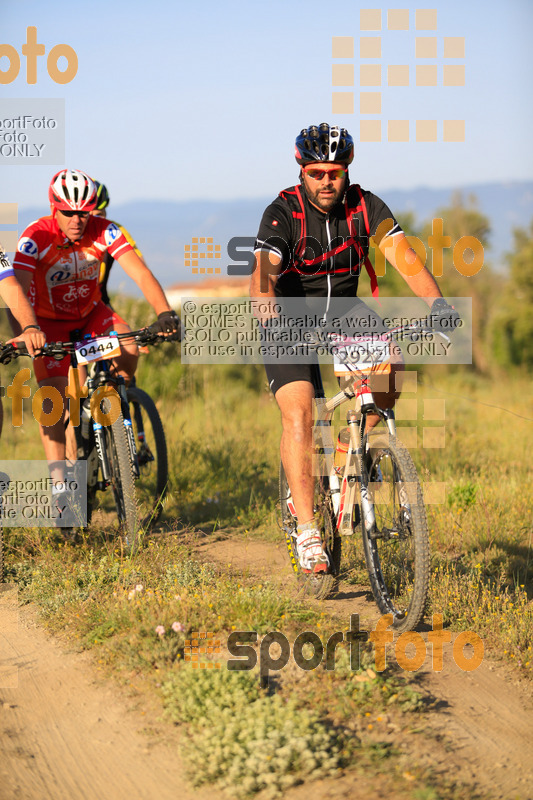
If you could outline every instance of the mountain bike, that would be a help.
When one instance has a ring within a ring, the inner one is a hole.
[[[321,600],[335,589],[339,579],[343,539],[360,533],[373,596],[380,612],[393,615],[393,627],[399,632],[414,629],[424,615],[429,586],[429,541],[427,519],[422,491],[415,466],[408,451],[397,438],[393,409],[380,409],[376,404],[370,386],[372,375],[390,372],[391,341],[401,336],[422,337],[437,333],[423,319],[379,335],[349,337],[315,330],[306,336],[308,346],[326,348],[344,368],[340,392],[330,399],[325,398],[320,372],[316,375],[314,429],[315,517],[331,564],[328,572],[305,574],[300,566],[296,549],[297,519],[284,468],[280,465],[279,490],[282,525],[292,566],[305,589]],[[343,404],[354,401],[347,415],[347,425],[334,446],[332,422],[334,411]],[[386,428],[367,430],[368,414],[377,414]]]
[[[135,376],[127,388],[127,397],[137,456],[138,474],[136,474],[136,495],[140,518],[143,522],[143,527],[157,522],[163,510],[164,500],[169,488],[167,443],[162,422],[155,403],[148,393],[136,385]]]
[[[72,527],[84,527],[90,524],[96,503],[97,492],[111,488],[120,528],[128,551],[132,552],[137,549],[140,535],[161,512],[161,503],[168,484],[166,444],[162,424],[155,405],[147,393],[133,385],[127,389],[123,378],[113,370],[111,359],[120,353],[119,341],[127,339],[141,346],[155,344],[172,338],[143,329],[137,331],[87,338],[80,341],[47,343],[43,350],[43,355],[59,359],[70,355],[73,366],[87,365],[86,394],[80,401],[80,424],[74,426],[76,438],[77,460],[71,476],[75,481],[80,479],[81,464],[86,465],[87,497],[86,511],[76,507],[75,498],[71,502]],[[6,363],[19,355],[29,355],[23,345],[5,345],[0,348],[0,363]],[[104,422],[98,421],[97,408],[103,416]]]

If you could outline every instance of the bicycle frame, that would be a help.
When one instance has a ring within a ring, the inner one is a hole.
[[[335,333],[334,338],[326,334],[326,338],[332,351],[347,368],[347,374],[341,379],[345,385],[336,395],[329,400],[325,398],[322,381],[319,370],[314,381],[315,393],[315,420],[313,429],[315,453],[322,463],[315,464],[314,475],[328,479],[339,534],[348,535],[353,533],[352,517],[354,506],[360,496],[367,529],[371,533],[375,520],[363,456],[363,441],[369,414],[378,414],[387,427],[389,434],[396,437],[395,415],[393,409],[381,409],[376,404],[369,383],[372,372],[380,366],[380,357],[372,354],[371,349],[367,353],[364,370],[357,366],[346,347],[361,345],[365,338],[338,337]],[[340,475],[334,467],[336,444],[333,440],[331,423],[335,409],[347,402],[355,399],[355,408],[347,413],[347,422],[350,433],[350,441],[344,469]],[[380,337],[380,341],[389,341],[397,335],[412,334],[422,330],[415,323],[390,330],[386,335]],[[323,341],[324,333],[318,332],[319,340]],[[449,339],[442,333],[443,338]]]
[[[107,358],[93,363],[88,372],[86,383],[89,391],[87,397],[83,400],[81,413],[83,413],[83,407],[89,406],[95,390],[104,385],[109,385],[116,389],[121,403],[121,411],[126,431],[131,460],[135,477],[139,477],[139,468],[136,447],[133,432],[128,403],[126,395],[124,377],[111,375],[111,363]],[[96,489],[105,489],[109,484],[111,477],[103,429],[104,425],[92,419],[92,432],[97,453],[102,472],[103,486],[96,485]],[[79,425],[77,434],[80,438],[87,460],[90,456],[90,434],[85,438]],[[73,366],[77,366],[75,354],[72,354]]]
[[[353,535],[353,510],[360,496],[367,527],[370,531],[375,523],[373,507],[368,491],[368,480],[364,466],[363,451],[363,440],[369,413],[378,414],[387,427],[390,435],[396,436],[395,416],[392,409],[381,409],[376,405],[369,383],[373,365],[370,370],[360,371],[346,351],[341,359],[348,369],[348,375],[341,379],[345,385],[336,395],[329,399],[325,397],[321,377],[318,370],[315,382],[315,420],[313,429],[315,453],[319,457],[314,470],[316,476],[328,478],[333,508],[337,522],[337,530],[341,535]],[[347,412],[347,423],[350,434],[350,442],[343,471],[339,475],[334,464],[336,445],[333,439],[331,422],[336,409],[350,400],[355,400],[355,408]],[[359,340],[345,337],[343,344],[359,343]]]
[[[352,522],[352,514],[356,499],[361,492],[359,485],[364,479],[364,468],[362,456],[363,439],[368,413],[377,413],[386,424],[391,435],[396,435],[395,418],[392,409],[384,410],[377,407],[367,383],[364,378],[356,391],[348,386],[337,393],[333,398],[315,397],[315,413],[314,436],[315,451],[323,458],[323,466],[317,465],[317,474],[328,479],[339,533],[349,535],[353,533]],[[343,472],[339,476],[334,465],[334,458],[336,447],[332,434],[331,423],[335,409],[354,398],[356,402],[355,408],[347,413],[347,422],[350,433],[350,442]],[[373,513],[369,499],[365,500],[363,495],[363,512],[367,518],[371,518]]]

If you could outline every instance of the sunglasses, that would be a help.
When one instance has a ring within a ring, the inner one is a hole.
[[[89,216],[89,212],[85,211],[71,210],[65,211],[67,210],[61,210],[60,213],[64,216],[70,218],[76,216],[77,216],[82,219],[83,219]]]
[[[330,180],[340,179],[344,178],[346,174],[346,170],[344,168],[340,168],[329,170],[311,169],[304,170],[305,174],[311,178],[317,181],[321,181],[327,175]]]

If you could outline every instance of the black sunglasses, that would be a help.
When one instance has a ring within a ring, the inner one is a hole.
[[[88,217],[89,213],[89,212],[85,211],[71,210],[65,211],[67,210],[61,210],[60,212],[63,216],[68,217],[72,217],[77,216],[83,219],[83,218]]]

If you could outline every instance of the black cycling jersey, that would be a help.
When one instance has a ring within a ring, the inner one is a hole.
[[[111,307],[111,303],[107,288],[110,272],[115,260],[107,250],[100,265],[99,284],[102,300],[105,304]],[[127,230],[121,225],[115,222],[114,224],[118,227],[125,237],[128,242],[133,248],[136,254],[144,261],[141,251],[138,248],[135,242]]]
[[[255,245],[255,251],[264,250],[272,251],[282,258],[281,270],[275,287],[276,295],[280,297],[356,297],[360,270],[368,253],[369,237],[373,236],[380,240],[385,236],[400,233],[401,229],[387,206],[381,199],[370,192],[351,184],[342,201],[338,203],[327,213],[321,211],[311,204],[303,187],[292,187],[282,192],[264,212]],[[383,225],[378,234],[378,226],[388,219],[388,225]],[[353,244],[342,247],[351,240]]]
[[[111,303],[107,289],[110,272],[114,262],[114,258],[107,252],[106,252],[100,266],[100,288],[102,300],[106,305],[111,306]]]

